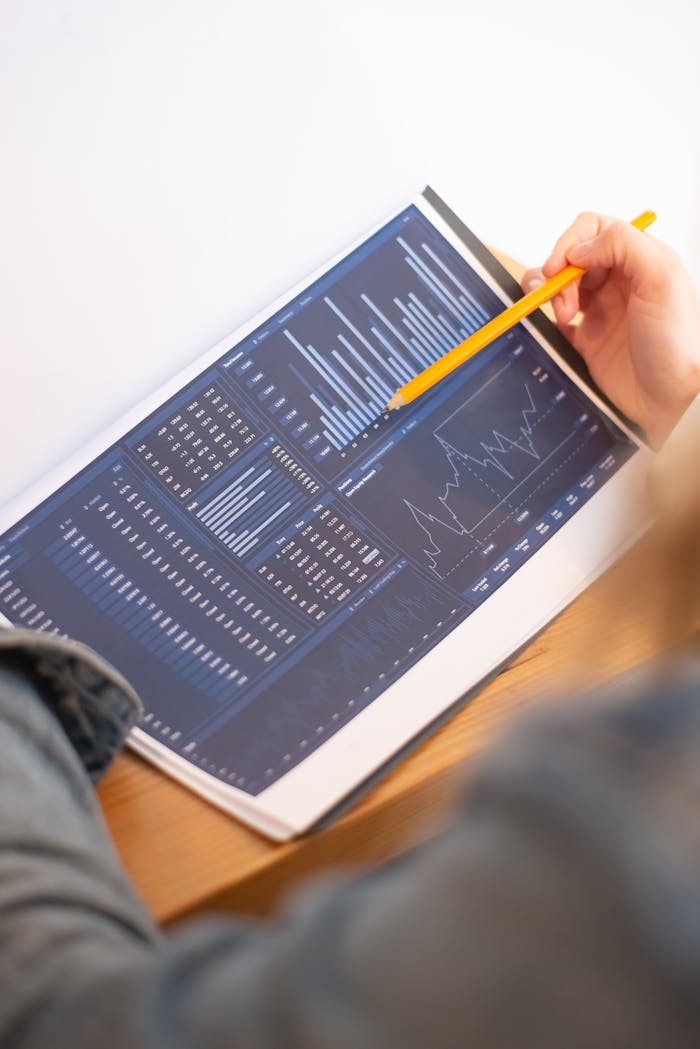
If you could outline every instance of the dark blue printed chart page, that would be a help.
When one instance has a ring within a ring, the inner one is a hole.
[[[581,590],[643,525],[625,512],[643,476],[648,454],[529,323],[519,325],[412,404],[389,414],[385,404],[398,388],[489,320],[509,301],[495,278],[491,257],[472,235],[469,248],[450,214],[421,197],[246,330],[221,343],[137,418],[85,450],[83,469],[5,509],[0,517],[0,611],[11,624],[79,638],[107,657],[138,689],[147,713],[132,742],[142,753],[222,806],[278,838],[305,829],[493,670]]]

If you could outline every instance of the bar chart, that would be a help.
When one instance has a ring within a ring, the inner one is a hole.
[[[275,443],[265,455],[260,456],[225,478],[225,483],[195,512],[199,522],[237,557],[242,558],[252,552],[268,535],[274,527],[279,528],[289,514],[293,513],[310,497],[319,491],[320,486],[281,445]]]
[[[337,320],[339,327],[337,339],[343,349],[332,348],[324,355],[310,343],[304,346],[288,328],[283,334],[315,372],[321,385],[325,384],[326,393],[309,392],[310,398],[319,410],[324,436],[339,451],[352,441],[384,411],[386,403],[397,389],[485,323],[490,316],[425,243],[421,247],[427,256],[433,257],[457,290],[457,295],[400,236],[396,243],[406,251],[405,261],[425,285],[428,299],[432,297],[443,306],[427,305],[415,291],[409,291],[404,300],[394,296],[393,303],[399,313],[403,331],[384,313],[368,294],[362,293],[360,299],[369,312],[367,319],[369,333],[364,335],[329,295],[322,300]]]
[[[417,211],[408,211],[392,236],[350,268],[337,267],[338,273],[325,280],[315,293],[286,309],[230,362],[235,374],[277,425],[285,429],[296,445],[316,463],[346,455],[382,423],[387,403],[396,390],[483,325],[495,314],[502,304],[461,255]]]

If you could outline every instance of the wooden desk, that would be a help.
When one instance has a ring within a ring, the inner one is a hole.
[[[636,548],[568,608],[493,683],[395,769],[342,818],[323,831],[284,845],[271,844],[184,789],[129,752],[120,757],[98,790],[112,834],[128,871],[156,919],[166,924],[203,909],[229,909],[262,915],[273,909],[281,895],[303,876],[339,865],[374,863],[397,853],[433,832],[444,818],[455,793],[469,777],[469,757],[484,747],[521,709],[547,701],[547,695],[570,695],[573,684],[583,687],[606,678],[653,655],[660,649],[653,602],[634,597],[626,599],[628,578],[646,578],[646,552],[643,545]]]

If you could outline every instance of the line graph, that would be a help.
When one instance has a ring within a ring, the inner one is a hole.
[[[483,459],[461,452],[451,444],[449,439],[441,436],[441,427],[433,434],[445,450],[448,459],[453,455],[469,459],[482,468],[492,465],[511,480],[515,479],[506,466],[508,454],[516,449],[536,460],[541,459],[532,441],[533,423],[531,416],[537,417],[538,413],[529,385],[524,384],[524,394],[528,404],[521,412],[522,422],[517,431],[518,437],[510,437],[496,429],[492,430],[493,438],[491,443],[485,440],[480,442],[485,454]]]
[[[374,516],[388,536],[442,581],[464,593],[477,574],[522,535],[600,455],[607,440],[597,417],[592,418],[576,391],[559,373],[555,374],[523,341],[504,360],[502,356],[486,366],[468,396],[456,393],[434,421],[430,438],[410,435],[386,456],[379,477],[412,475],[410,494],[383,480],[381,507],[373,492],[372,481],[352,496],[359,509]],[[386,498],[388,488],[395,498]]]

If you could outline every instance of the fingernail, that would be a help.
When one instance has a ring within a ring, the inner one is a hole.
[[[545,283],[546,279],[542,273],[530,275],[524,283],[524,290],[528,292],[532,291],[541,286]]]

